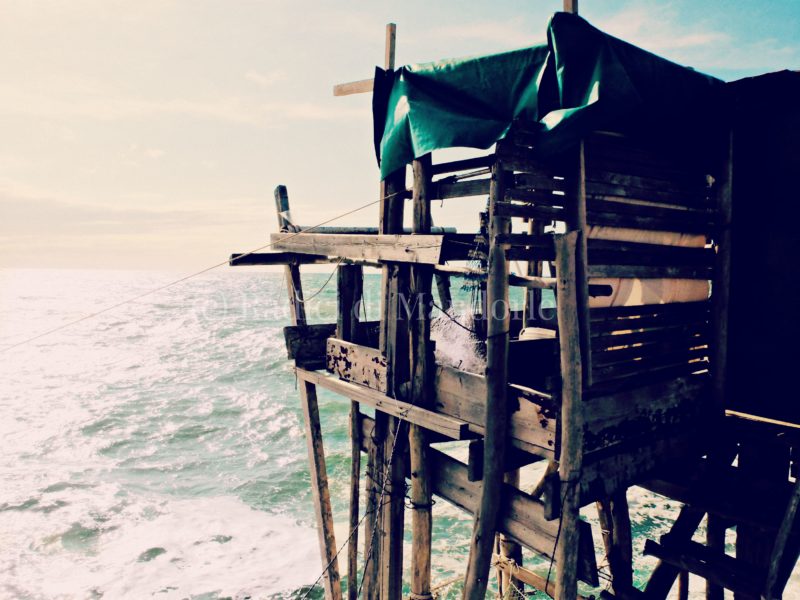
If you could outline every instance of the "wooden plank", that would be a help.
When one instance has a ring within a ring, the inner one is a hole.
[[[435,164],[431,165],[431,175],[436,175],[446,173],[451,173],[461,171],[465,171],[490,167],[495,161],[495,154],[490,154],[485,156],[459,160]]]
[[[326,369],[346,381],[362,385],[382,393],[386,393],[388,389],[387,376],[387,360],[385,356],[380,350],[334,338],[328,338],[326,344]]]
[[[594,398],[584,403],[584,441],[586,451],[592,451],[623,443],[633,435],[654,432],[670,427],[676,427],[696,417],[710,396],[710,383],[708,378],[692,377],[685,377],[665,382]]]
[[[615,594],[623,598],[633,589],[633,557],[631,525],[625,487],[609,497],[596,501],[599,522],[602,530],[603,540],[606,556],[612,576],[612,586]]]
[[[317,325],[291,326],[284,327],[284,335],[287,351],[287,358],[296,360],[297,364],[306,368],[322,368],[325,364],[325,360],[327,339],[336,334],[336,324],[319,324]]]
[[[368,235],[335,235],[308,233],[299,235],[294,234],[281,233],[270,235],[274,248],[290,252],[340,257],[359,260],[376,260],[408,263],[439,264],[444,240],[444,235],[404,235],[400,234]]]
[[[372,92],[374,88],[374,78],[367,79],[350,82],[335,85],[333,89],[333,96],[343,96],[355,94]]]
[[[445,179],[432,184],[430,200],[441,200],[453,198],[477,196],[485,196],[489,194],[490,188],[490,179],[480,179],[460,181],[449,181]]]
[[[504,475],[505,454],[509,424],[508,389],[509,300],[508,274],[509,268],[504,249],[497,236],[509,233],[511,228],[510,220],[495,213],[495,205],[504,195],[506,172],[496,163],[492,168],[491,188],[490,192],[489,259],[487,281],[487,303],[488,307],[486,381],[485,403],[486,409],[484,437],[485,441],[483,479],[479,504],[476,510],[464,587],[464,598],[470,600],[481,600],[485,597],[496,529],[501,515],[501,487]]]
[[[341,234],[364,235],[377,235],[381,233],[378,227],[364,226],[301,226],[296,226],[300,232],[327,234]],[[437,234],[452,233],[457,233],[457,228],[453,227],[433,227],[433,225],[427,233]],[[412,228],[404,227],[402,231],[397,233],[409,234],[413,233]]]
[[[711,583],[724,588],[759,598],[763,583],[759,574],[742,561],[724,554],[718,554],[713,550],[693,541],[677,542],[664,542],[660,544],[651,540],[647,540],[643,552],[646,556],[654,556],[679,568],[701,576]]]
[[[315,385],[304,382],[299,387],[305,427],[305,431],[312,486],[312,497],[316,514],[318,538],[323,569],[322,579],[326,600],[341,600],[342,596],[332,512],[327,476],[322,434]],[[293,325],[300,326],[307,325],[306,315],[299,269],[298,265],[286,265],[285,272]],[[285,217],[289,212],[288,192],[285,186],[278,186],[275,191],[275,198],[279,227],[283,228],[289,225]]]
[[[354,400],[373,407],[382,412],[420,426],[443,435],[452,440],[472,439],[476,436],[470,431],[470,425],[463,420],[416,406],[404,401],[392,398],[382,393],[364,386],[341,380],[334,376],[318,372],[297,368],[296,371],[299,378]]]
[[[511,403],[516,403],[519,409],[511,413],[508,434],[513,444],[522,450],[544,457],[552,457],[556,446],[557,426],[551,396],[522,386],[510,385],[508,395]],[[435,377],[436,398],[435,403],[436,411],[467,422],[472,432],[483,436],[485,424],[486,407],[480,399],[486,397],[486,377],[444,366],[438,366]]]
[[[287,252],[269,252],[267,253],[235,253],[230,255],[229,262],[229,266],[269,266],[293,264],[316,264],[329,263],[330,259],[325,256],[317,256],[305,254],[299,254]]]
[[[547,559],[553,559],[553,550],[558,535],[558,522],[544,519],[544,506],[541,501],[507,484],[501,483],[501,517],[498,524],[498,530],[512,538],[524,546]],[[469,482],[466,465],[438,450],[431,449],[433,487],[436,495],[471,514],[475,514],[480,498],[481,482]],[[593,547],[591,526],[587,522],[581,521],[578,527],[580,540],[576,547],[577,576],[590,585],[598,585],[596,560]]]
[[[707,267],[677,266],[618,265],[596,265],[588,265],[588,278],[622,278],[655,279],[665,278],[678,279],[689,279],[710,280],[713,274],[712,269]]]

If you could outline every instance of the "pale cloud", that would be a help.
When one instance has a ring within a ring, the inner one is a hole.
[[[34,89],[0,83],[0,115],[51,119],[78,118],[105,121],[114,121],[126,119],[144,119],[162,116],[173,117],[185,117],[264,127],[277,126],[288,120],[302,119],[329,120],[364,118],[364,112],[335,103],[332,99],[325,104],[308,102],[260,102],[258,98],[243,95],[221,96],[210,98],[142,98],[97,82],[88,83],[84,80],[66,81],[62,80],[53,85],[39,85]]]
[[[262,73],[256,70],[252,69],[244,73],[244,78],[259,87],[266,88],[274,85],[275,84],[286,80],[287,76],[285,72],[280,70],[276,70],[268,73]]]
[[[544,42],[543,32],[534,29],[522,19],[515,19],[506,21],[483,21],[471,23],[456,23],[435,27],[430,34],[445,39],[470,40],[488,44],[495,47],[512,48],[524,47],[539,44]]]

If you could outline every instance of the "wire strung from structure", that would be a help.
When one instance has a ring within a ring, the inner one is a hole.
[[[123,306],[172,287],[231,263],[229,259],[187,275],[104,308],[17,342],[0,349],[0,353],[14,349],[82,322],[112,311]],[[236,257],[236,260],[240,260],[255,253],[269,248],[276,244],[309,232],[318,228],[381,202],[382,198],[375,200],[310,227],[305,228],[301,231],[292,232],[280,240],[271,242],[253,249]]]
[[[298,296],[296,288],[294,291],[295,300],[300,303],[304,304],[312,300],[320,294],[328,285],[337,271],[337,269],[342,263],[346,259],[340,258],[338,262],[334,266],[334,268],[328,278],[318,290],[310,296],[302,298]]]

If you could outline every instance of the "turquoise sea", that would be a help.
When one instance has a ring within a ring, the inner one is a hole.
[[[0,355],[0,598],[29,599],[48,598],[301,598],[320,573],[304,435],[295,378],[285,355],[282,327],[290,322],[282,274],[244,269],[222,269],[149,296]],[[156,272],[0,269],[0,345],[10,344],[172,281],[177,274]],[[349,461],[348,402],[332,394],[319,393],[338,543],[346,539]],[[443,583],[462,574],[472,521],[441,499],[434,507],[434,581]],[[646,535],[655,538],[665,532],[678,507],[634,488],[629,495],[639,551]],[[312,323],[334,320],[336,298],[334,281],[307,305]],[[369,318],[377,318],[379,277],[368,275]],[[319,272],[303,277],[308,292],[321,288],[329,275]],[[637,578],[641,581],[653,562],[637,557]],[[442,597],[459,597],[458,585],[442,588]],[[523,475],[525,486],[535,483],[535,470]],[[693,595],[702,596],[702,582],[693,581]],[[464,447],[456,445],[447,450],[463,458]],[[798,597],[795,579],[785,597]],[[548,565],[538,561],[533,567],[546,575]],[[466,352],[463,346],[452,343],[452,352]],[[586,509],[586,518],[594,523],[594,510]],[[308,597],[323,597],[318,587]],[[466,291],[460,305],[469,304]]]

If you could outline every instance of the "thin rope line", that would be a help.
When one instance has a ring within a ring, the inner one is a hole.
[[[155,288],[102,309],[61,325],[0,349],[0,353],[8,351],[82,322],[91,319],[120,307],[174,286],[230,263],[230,259],[228,259]],[[318,228],[349,215],[381,202],[382,199],[378,199],[305,229],[291,234],[284,238],[258,247],[236,257],[236,261],[255,253]]]
[[[334,267],[330,275],[323,285],[316,292],[310,296],[306,298],[300,298],[297,294],[297,289],[294,290],[295,300],[303,304],[304,304],[315,298],[317,296],[326,288],[336,273],[338,268],[342,263],[345,259],[341,257]]]

